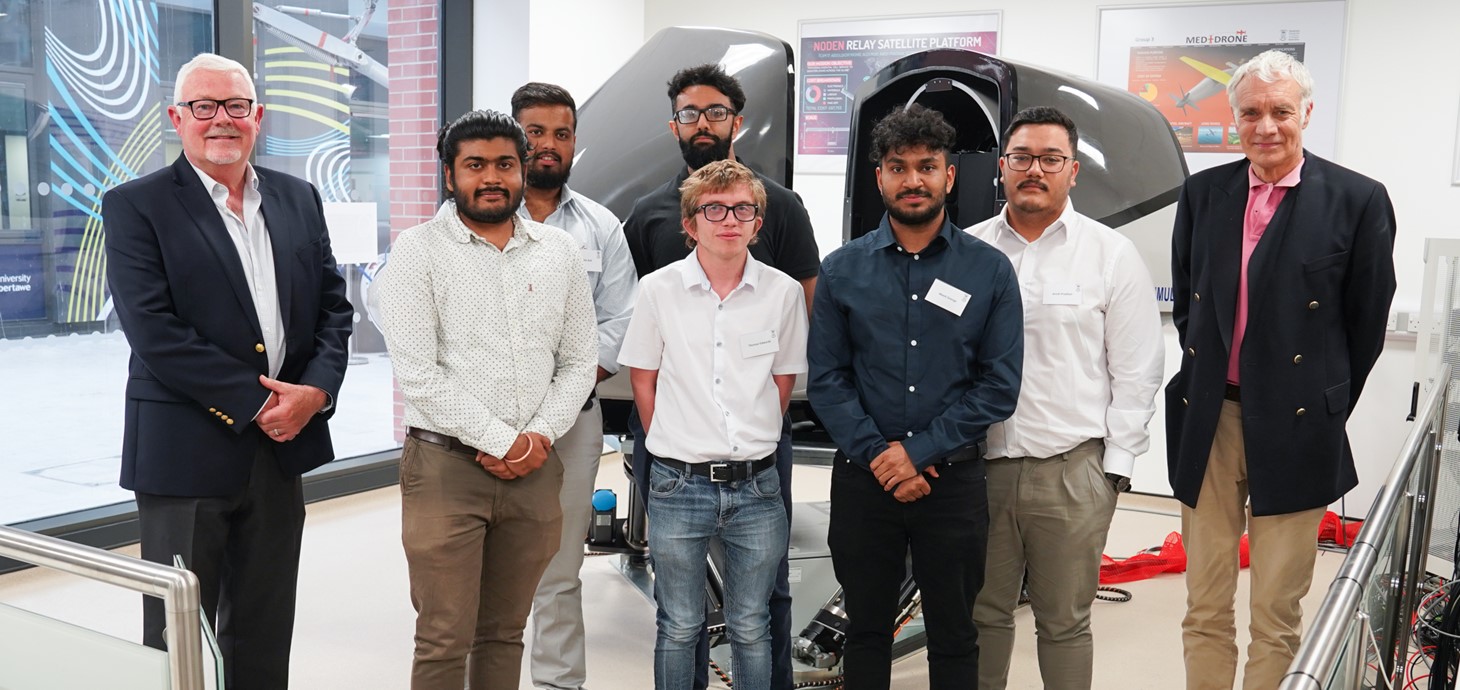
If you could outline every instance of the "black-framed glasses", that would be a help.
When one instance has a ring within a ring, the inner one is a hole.
[[[197,99],[190,101],[177,103],[177,105],[188,107],[194,118],[200,120],[210,120],[216,117],[220,109],[232,118],[246,118],[252,113],[254,100],[245,98],[232,98],[223,100],[211,99]]]
[[[674,119],[681,125],[691,125],[697,123],[701,116],[711,122],[721,122],[734,115],[735,111],[728,107],[721,105],[714,105],[702,110],[694,107],[687,107],[674,113]]]
[[[695,212],[702,213],[707,221],[714,222],[722,222],[732,210],[737,221],[748,222],[755,220],[759,213],[759,206],[755,204],[739,204],[732,206],[714,203],[697,206]]]
[[[1035,155],[1023,153],[1010,153],[1003,156],[1009,168],[1016,171],[1026,171],[1030,170],[1035,160],[1039,160],[1039,166],[1043,172],[1052,174],[1062,171],[1067,160],[1074,160],[1073,157],[1053,154]]]

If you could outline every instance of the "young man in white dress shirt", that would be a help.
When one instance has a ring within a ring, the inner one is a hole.
[[[694,683],[696,648],[705,617],[705,568],[710,540],[718,536],[724,547],[725,617],[731,643],[734,684],[739,690],[769,690],[772,658],[769,603],[779,564],[787,549],[789,527],[774,457],[795,376],[806,371],[807,320],[803,292],[797,281],[749,256],[748,248],[763,225],[766,191],[752,171],[735,161],[716,161],[694,171],[681,187],[681,223],[694,253],[643,278],[619,363],[629,367],[635,401],[646,432],[645,446],[651,460],[648,503],[650,552],[654,570],[658,633],[654,657],[656,690],[689,690]]]
[[[518,88],[511,98],[512,115],[523,127],[529,144],[524,200],[517,214],[567,231],[582,249],[583,265],[592,291],[598,331],[596,382],[618,372],[617,356],[630,318],[638,279],[621,222],[606,208],[567,186],[575,151],[577,115],[575,100],[563,87],[534,81]],[[602,409],[591,394],[571,429],[554,445],[565,467],[560,502],[564,513],[561,543],[536,589],[532,617],[531,681],[538,690],[582,690],[587,677],[585,634],[582,611],[582,584],[579,574],[584,558],[584,540],[592,518],[591,500],[603,447]]]
[[[1014,637],[1014,614],[1026,570],[1035,623],[1039,664],[1046,689],[1089,690],[1094,656],[1089,612],[1097,589],[1099,566],[1118,493],[1128,489],[1135,458],[1149,448],[1148,426],[1163,369],[1163,341],[1153,283],[1132,241],[1116,231],[1076,212],[1068,197],[1078,174],[1076,125],[1065,114],[1051,107],[1032,107],[1017,114],[1005,134],[1000,168],[1008,202],[1002,213],[967,230],[1009,256],[1019,278],[1025,318],[1025,353],[1022,386],[1014,415],[989,429],[987,462],[990,527],[984,585],[974,605],[974,618],[980,632],[979,690],[1002,690],[1006,683]]]
[[[396,240],[379,288],[386,340],[405,405],[406,439],[401,457],[402,532],[417,619],[411,690],[518,688],[524,629],[539,579],[559,545],[562,515],[558,499],[565,469],[553,445],[574,425],[593,385],[598,352],[594,309],[578,243],[565,232],[516,215],[523,193],[527,140],[520,126],[506,114],[475,110],[442,128],[437,144],[451,198],[433,219],[403,232]]]

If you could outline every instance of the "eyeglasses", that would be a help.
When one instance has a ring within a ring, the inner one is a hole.
[[[1036,156],[1031,154],[1019,153],[1010,153],[1003,156],[1009,168],[1016,171],[1027,171],[1031,169],[1034,161],[1038,159],[1039,165],[1043,172],[1052,174],[1062,171],[1067,160],[1075,160],[1071,157],[1053,154],[1048,154]]]
[[[755,220],[759,214],[759,206],[755,204],[738,204],[732,207],[716,203],[699,205],[694,211],[703,214],[706,220],[712,222],[722,222],[732,210],[737,221],[748,222]]]
[[[701,116],[711,122],[721,122],[734,115],[736,111],[723,105],[715,105],[703,110],[691,107],[685,108],[674,113],[674,118],[679,124],[690,125],[697,123]]]
[[[177,103],[177,105],[188,107],[196,120],[211,120],[218,114],[220,106],[229,117],[236,118],[244,118],[249,116],[253,110],[254,100],[245,98],[234,98],[225,100],[207,99],[197,99],[190,101]]]

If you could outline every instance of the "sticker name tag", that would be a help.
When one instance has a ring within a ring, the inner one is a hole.
[[[1043,305],[1080,305],[1081,285],[1074,283],[1051,283],[1046,285],[1043,297]]]
[[[960,317],[970,299],[969,294],[939,279],[935,279],[929,289],[925,298],[928,302]]]
[[[740,341],[742,357],[747,358],[757,357],[762,355],[774,353],[779,351],[779,343],[776,329],[771,329],[742,335]]]
[[[586,271],[592,273],[602,273],[602,253],[599,249],[581,249],[582,258],[584,265]]]

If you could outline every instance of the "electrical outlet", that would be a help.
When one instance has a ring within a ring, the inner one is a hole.
[[[1416,314],[1410,314],[1408,317],[1407,328],[1408,332],[1415,333],[1419,333],[1421,326],[1420,320],[1420,315]]]
[[[1391,332],[1396,330],[1398,321],[1398,314],[1395,312],[1389,312],[1386,324],[1386,330]]]

